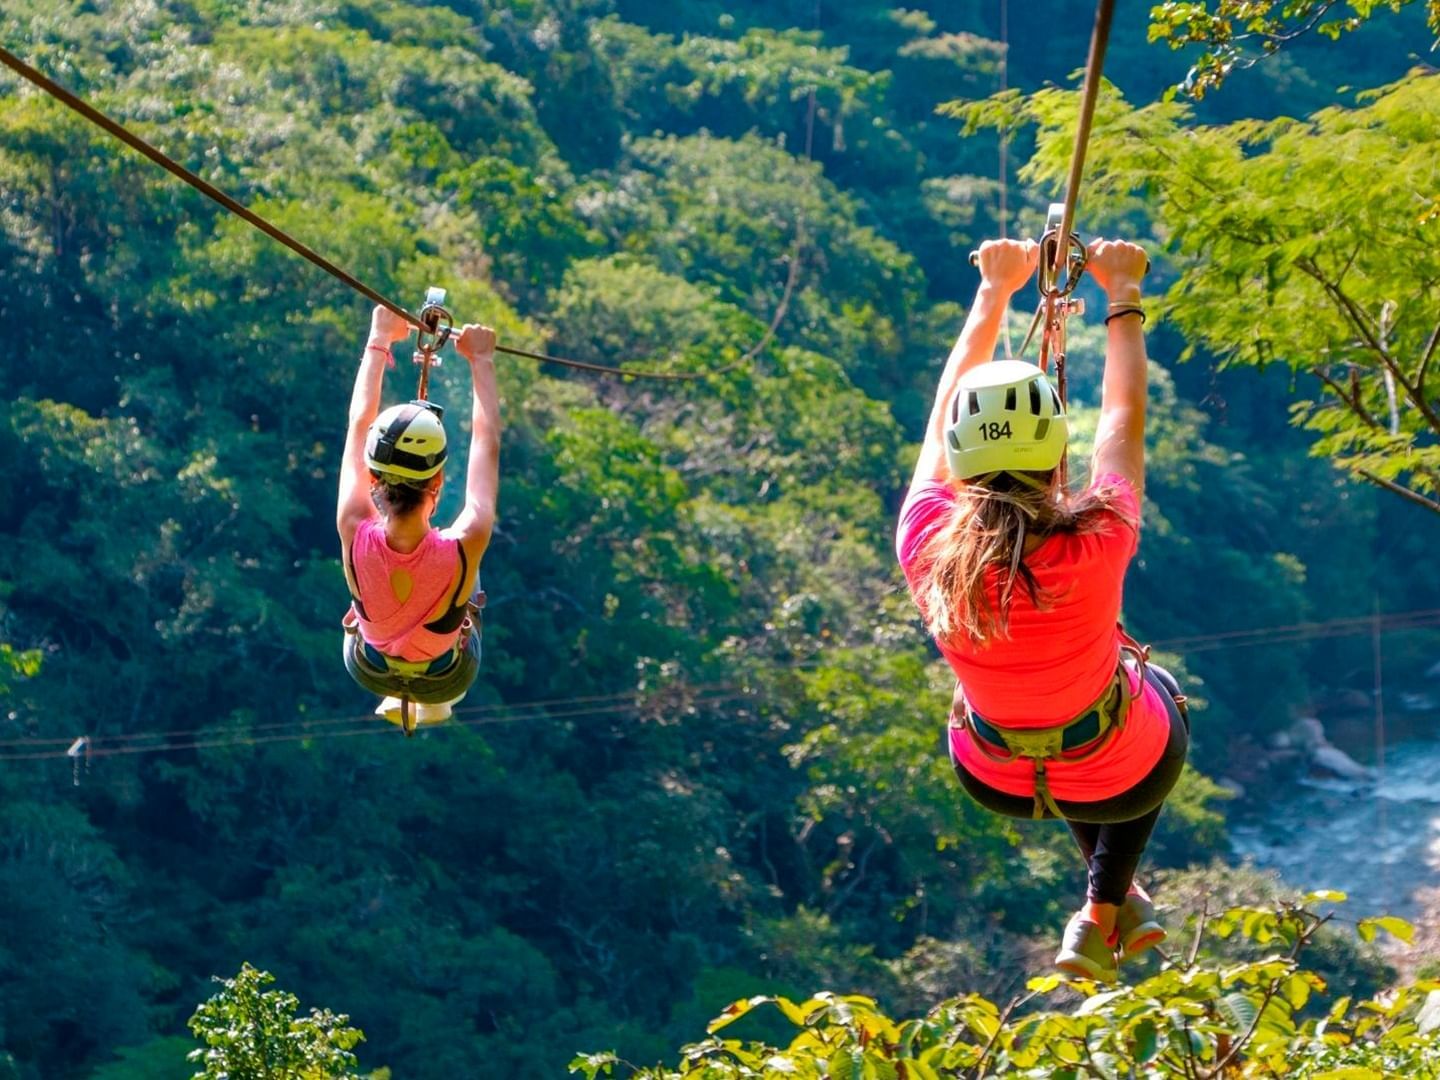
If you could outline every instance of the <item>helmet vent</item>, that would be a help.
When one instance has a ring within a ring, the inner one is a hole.
[[[978,392],[970,391],[968,395],[968,411],[970,415],[977,415],[980,411],[980,405]]]
[[[1034,437],[1036,441],[1040,441],[1044,439],[1048,431],[1051,421],[1047,418],[1043,418],[1038,421]]]
[[[1030,410],[1033,415],[1038,417],[1041,413],[1040,400],[1040,393],[1038,380],[1032,380],[1029,384],[1029,398]]]
[[[1016,392],[1016,388],[1012,386],[1007,389],[1005,403],[1005,411],[1014,411],[1016,408],[1017,397]]]
[[[1056,414],[1058,415],[1063,414],[1064,410],[1063,405],[1055,388],[1052,385],[1050,388]]]

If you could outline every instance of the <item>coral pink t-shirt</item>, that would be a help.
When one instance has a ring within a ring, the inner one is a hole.
[[[1139,521],[1139,504],[1132,484],[1114,473],[1098,476],[1093,483],[1117,491],[1112,510],[1098,511],[1102,519],[1094,531],[1051,534],[1024,559],[1037,581],[1042,602],[1037,608],[1022,583],[1012,591],[1008,636],[977,647],[966,642],[937,644],[958,678],[970,707],[986,720],[1005,727],[1041,728],[1059,725],[1079,715],[1100,697],[1115,674],[1121,641],[1118,623],[1125,571],[1138,546],[1138,534],[1120,515]],[[1139,782],[1161,758],[1169,736],[1169,711],[1159,692],[1147,684],[1132,706],[1123,729],[1098,755],[1076,763],[1054,762],[1046,764],[1052,793],[1062,801],[1094,802],[1120,794]],[[946,482],[917,482],[903,504],[897,534],[897,556],[914,596],[922,589],[920,553],[930,537],[950,520],[960,495]],[[951,752],[964,768],[983,783],[1010,795],[1034,795],[1034,765],[1025,759],[999,763],[978,751],[968,730],[951,729]],[[997,566],[987,571],[992,603],[998,605],[1002,571]]]

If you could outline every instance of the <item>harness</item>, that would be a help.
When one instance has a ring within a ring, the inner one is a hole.
[[[486,593],[478,587],[467,602],[457,610],[459,633],[454,644],[447,652],[430,660],[410,661],[388,655],[366,642],[361,634],[355,604],[348,609],[342,621],[346,639],[345,651],[347,667],[362,686],[378,694],[397,696],[400,700],[401,726],[407,736],[415,731],[414,703],[438,703],[464,693],[474,675],[473,665],[467,674],[464,666],[485,605]],[[471,663],[478,664],[478,650]]]
[[[1114,675],[1096,701],[1072,719],[1044,728],[1013,728],[991,722],[975,713],[957,688],[957,700],[951,712],[950,727],[971,732],[973,746],[989,760],[1005,765],[1021,758],[1033,762],[1035,787],[1033,819],[1043,819],[1048,811],[1057,818],[1065,818],[1049,787],[1047,762],[1058,761],[1070,764],[1087,761],[1105,751],[1124,728],[1132,701],[1144,689],[1149,646],[1142,646],[1121,628],[1120,658]]]

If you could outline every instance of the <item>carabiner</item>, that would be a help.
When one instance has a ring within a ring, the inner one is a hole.
[[[1037,287],[1042,296],[1061,298],[1068,297],[1076,287],[1088,261],[1088,253],[1084,244],[1073,231],[1068,238],[1069,249],[1064,268],[1065,272],[1063,283],[1058,280],[1056,264],[1060,242],[1059,231],[1063,221],[1064,203],[1052,203],[1049,207],[1046,229],[1040,241]]]
[[[444,305],[447,295],[445,288],[431,287],[427,291],[424,303],[419,313],[420,325],[417,329],[416,351],[414,357],[415,363],[441,362],[433,356],[448,342],[454,330],[453,317]]]

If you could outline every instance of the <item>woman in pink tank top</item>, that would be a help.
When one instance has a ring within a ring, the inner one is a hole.
[[[384,371],[393,364],[391,345],[409,336],[410,326],[387,309],[377,306],[354,388],[339,486],[337,524],[352,607],[346,618],[345,664],[358,683],[383,697],[376,712],[409,728],[411,706],[417,723],[443,721],[474,680],[480,656],[478,569],[494,525],[498,480],[499,411],[493,359],[496,335],[487,327],[467,325],[457,338],[456,349],[469,362],[473,383],[472,434],[467,467],[464,508],[448,529],[436,529],[431,522],[441,489],[448,450],[441,408],[425,400],[379,410]]]
[[[1032,363],[992,359],[1009,298],[1033,275],[1040,253],[1034,241],[995,241],[980,247],[981,286],[943,373],[897,533],[897,555],[922,616],[958,680],[947,742],[952,762],[965,791],[988,809],[1011,816],[1062,818],[1071,831],[1088,866],[1087,903],[1068,923],[1056,963],[1062,970],[1106,981],[1116,978],[1119,962],[1164,940],[1153,906],[1133,878],[1164,801],[1183,769],[1188,743],[1188,718],[1174,678],[1144,658],[1117,625],[1126,569],[1138,543],[1144,473],[1146,363],[1139,289],[1147,258],[1134,243],[1096,241],[1088,250],[1088,271],[1109,297],[1102,406],[1088,484],[1074,492],[1060,482],[1069,429],[1062,402],[1043,372]]]

